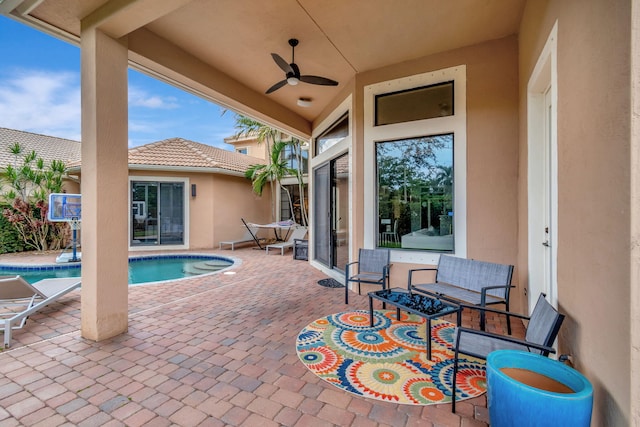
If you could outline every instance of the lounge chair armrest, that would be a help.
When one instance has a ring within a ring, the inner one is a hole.
[[[509,312],[502,310],[495,309],[484,306],[480,306],[462,303],[456,303],[464,309],[469,309],[476,310],[484,312],[490,312],[498,314],[507,315],[511,317],[515,317],[527,320],[529,319],[529,316],[519,314],[513,312]]]
[[[435,268],[419,268],[417,269],[410,269],[408,272],[408,287],[410,291],[412,284],[412,278],[413,272],[420,271],[436,271],[439,269]]]
[[[469,334],[484,336],[491,338],[513,343],[525,346],[530,349],[534,349],[549,353],[554,353],[556,352],[555,348],[547,346],[540,344],[530,342],[517,338],[511,337],[513,336],[500,335],[483,331],[461,327],[457,327],[456,344],[456,348],[459,344],[460,336],[462,333]]]

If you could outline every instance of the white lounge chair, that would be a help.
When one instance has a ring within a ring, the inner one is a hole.
[[[289,235],[287,240],[285,241],[267,245],[266,248],[266,252],[268,255],[269,249],[281,249],[281,255],[284,255],[285,248],[286,249],[294,246],[294,241],[297,239],[302,239],[306,236],[307,232],[306,227],[301,227],[297,228],[294,228],[292,232]]]
[[[222,249],[223,245],[230,245],[232,251],[235,250],[235,245],[239,244],[248,243],[252,242],[253,243],[257,243],[259,246],[261,241],[265,239],[261,238],[257,237],[258,228],[254,227],[247,226],[243,236],[239,238],[234,240],[224,241],[219,242],[219,249]]]
[[[79,277],[43,279],[31,285],[21,277],[17,276],[0,276],[0,316],[3,320],[4,344],[5,349],[10,346],[13,329],[19,329],[23,327],[29,315],[34,313],[80,286],[82,281]]]

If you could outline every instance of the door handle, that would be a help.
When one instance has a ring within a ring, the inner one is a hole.
[[[548,241],[545,241],[541,244],[546,247],[550,247],[550,245]]]

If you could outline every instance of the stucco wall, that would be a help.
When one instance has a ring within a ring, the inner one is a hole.
[[[518,106],[518,93],[517,38],[513,36],[502,39],[427,57],[362,74],[357,77],[356,93],[362,93],[365,86],[375,83],[464,64],[467,70],[467,257],[515,265],[517,248]],[[391,282],[400,286],[406,285],[406,270],[414,265],[395,263],[391,271]],[[356,237],[373,231],[362,229],[362,218],[354,217],[353,224],[357,229]],[[356,193],[362,193],[363,184],[361,175],[351,175],[355,179],[361,179],[355,186]],[[364,143],[362,133],[355,135],[354,143],[361,147]],[[356,106],[361,112],[363,98],[356,95]],[[360,239],[352,247],[354,255],[362,244]],[[517,304],[512,308],[519,310]]]
[[[630,404],[629,393],[632,374],[630,367],[630,242],[629,238],[630,210],[630,92],[629,88],[630,52],[630,2],[623,0],[614,1],[552,0],[527,2],[520,33],[520,177],[519,192],[520,210],[519,271],[522,279],[526,271],[527,245],[526,222],[527,173],[526,164],[527,146],[526,95],[528,79],[554,22],[558,21],[558,226],[558,294],[559,308],[567,317],[561,329],[560,352],[573,354],[575,366],[591,380],[595,389],[593,426],[616,426],[629,425]]]
[[[248,221],[259,223],[271,223],[271,207],[270,190],[267,185],[262,196],[258,197],[253,193],[250,180],[240,177],[220,174],[152,171],[146,171],[135,170],[130,172],[129,177],[155,177],[164,178],[189,179],[189,185],[196,184],[196,197],[191,197],[191,189],[188,185],[185,190],[188,196],[189,210],[189,250],[217,248],[219,240],[228,240],[241,236],[245,230],[240,219],[242,216]]]
[[[252,192],[250,181],[242,177],[231,177],[227,176],[224,180],[220,179],[215,179],[211,188],[211,199],[213,203],[212,210],[213,214],[211,219],[205,217],[200,221],[209,221],[213,228],[213,239],[216,249],[220,240],[230,240],[242,236],[245,230],[240,218],[248,222],[264,224],[274,221],[271,217],[271,194],[269,184],[265,187],[261,198]],[[260,230],[258,235],[267,237],[269,232],[264,230]],[[192,211],[192,217],[196,214]]]

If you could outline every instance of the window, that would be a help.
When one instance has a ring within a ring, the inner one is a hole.
[[[316,139],[316,155],[320,154],[342,141],[349,136],[349,118],[347,113],[339,119],[332,126],[319,136]]]
[[[454,114],[453,106],[454,96],[453,92],[454,86],[452,81],[438,84],[378,95],[376,96],[375,103],[376,114],[375,117],[375,125],[378,126],[433,118],[450,116]]]
[[[447,252],[453,252],[454,246],[453,213],[453,134],[439,135],[380,142],[376,142],[376,151],[378,202],[378,247]]]
[[[302,199],[300,196],[300,188],[298,184],[293,185],[281,185],[280,204],[280,220],[284,221],[286,220],[293,219],[298,224],[306,224],[302,217],[302,204],[304,203],[305,209],[308,209],[308,195],[306,184],[304,187],[304,193]],[[293,211],[293,218],[292,215],[292,209]]]
[[[467,166],[466,117],[466,65],[458,65],[449,68],[431,71],[365,86],[364,93],[363,207],[364,247],[387,247],[393,249],[392,261],[431,264],[436,264],[440,253],[449,253],[463,257],[467,257],[467,211],[466,170]],[[405,103],[414,105],[418,112],[405,108]]]
[[[242,148],[237,148],[235,149],[236,153],[244,154],[247,155],[248,153],[248,148],[246,147],[240,147]]]
[[[308,150],[304,149],[302,143],[299,139],[295,145],[289,144],[285,146],[282,152],[282,159],[286,161],[286,167],[291,169],[298,170],[298,164],[301,163],[301,171],[303,175],[308,174]]]

